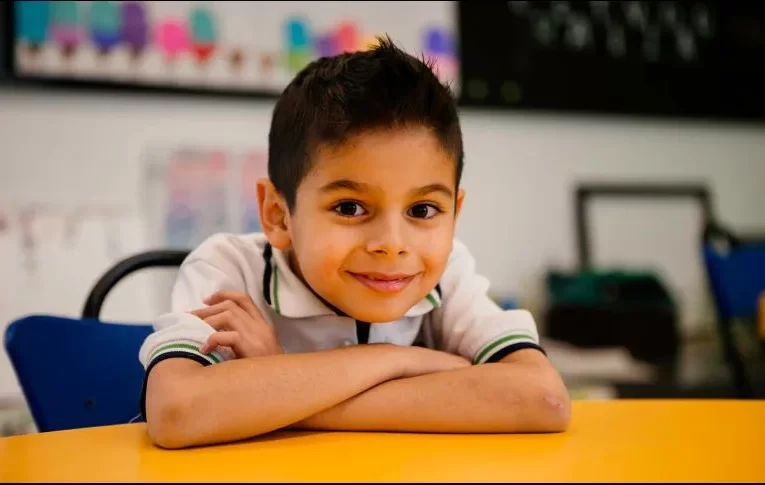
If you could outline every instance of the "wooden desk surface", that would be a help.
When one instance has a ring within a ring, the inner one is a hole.
[[[280,432],[244,443],[168,452],[151,446],[143,424],[125,425],[12,437],[0,439],[0,481],[448,481],[765,481],[765,401],[626,401],[574,402],[572,427],[567,433],[547,435],[438,435],[371,433],[320,433]]]

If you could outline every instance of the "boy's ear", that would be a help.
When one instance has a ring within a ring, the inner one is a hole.
[[[464,189],[460,188],[458,191],[456,200],[455,209],[455,219],[458,217],[461,211],[463,205],[465,193]]]
[[[262,178],[257,181],[257,196],[259,211],[259,215],[262,229],[269,241],[275,248],[282,250],[288,249],[291,245],[291,239],[289,229],[289,210],[286,202],[276,189],[272,182],[267,178]]]

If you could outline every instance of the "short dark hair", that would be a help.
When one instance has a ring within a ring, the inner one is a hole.
[[[290,210],[294,209],[298,187],[312,165],[314,152],[323,144],[340,144],[353,135],[368,130],[421,125],[433,130],[446,152],[454,158],[456,166],[455,186],[459,187],[464,159],[462,137],[454,96],[449,87],[438,80],[429,61],[417,59],[400,49],[386,36],[377,39],[377,45],[369,50],[319,58],[302,69],[283,91],[274,108],[269,135],[268,160],[268,175],[275,187],[286,200]]]

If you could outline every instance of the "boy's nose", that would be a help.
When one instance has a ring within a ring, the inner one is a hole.
[[[374,240],[368,242],[367,247],[368,252],[382,256],[399,255],[406,255],[408,251],[407,247],[403,244],[389,241]]]
[[[404,255],[408,253],[409,249],[403,236],[399,221],[391,220],[396,218],[389,218],[388,220],[382,221],[377,226],[367,241],[366,250],[370,253],[381,256]]]

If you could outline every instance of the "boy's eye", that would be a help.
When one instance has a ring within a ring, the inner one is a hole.
[[[411,217],[425,219],[430,219],[436,216],[441,211],[433,205],[429,204],[418,204],[409,209],[408,214]]]
[[[350,217],[359,216],[364,215],[365,212],[363,208],[360,204],[356,202],[347,201],[340,203],[334,207],[334,211],[343,216]]]

